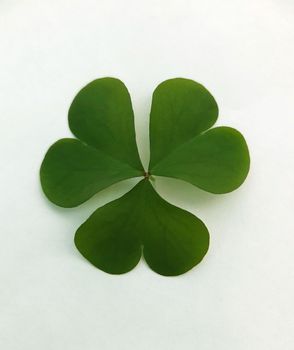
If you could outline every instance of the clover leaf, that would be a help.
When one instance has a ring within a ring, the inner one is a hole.
[[[244,138],[237,130],[227,127],[217,127],[206,132],[216,121],[218,114],[218,107],[212,95],[201,85],[191,80],[185,79],[171,79],[160,84],[154,91],[150,119],[150,132],[151,156],[149,171],[154,175],[167,176],[184,180],[204,190],[214,193],[224,193],[232,191],[241,185],[245,179],[249,170],[249,152]]]
[[[209,248],[209,233],[203,222],[194,215],[167,202],[156,192],[150,181],[151,176],[163,176],[181,179],[209,192],[216,193],[230,192],[240,186],[248,174],[250,161],[248,149],[244,138],[237,130],[227,127],[218,127],[210,129],[217,120],[218,108],[213,96],[201,85],[191,80],[179,78],[167,80],[157,87],[153,95],[150,119],[150,162],[148,172],[144,170],[137,149],[132,106],[128,90],[120,80],[112,78],[105,78],[95,80],[82,89],[73,100],[69,110],[69,127],[77,139],[68,138],[59,140],[49,148],[41,165],[40,176],[43,191],[50,201],[62,207],[74,207],[84,202],[99,191],[115,183],[128,178],[142,177],[134,188],[123,196],[97,209],[78,229],[75,236],[75,244],[80,253],[94,265],[105,272],[119,274],[127,272],[134,268],[143,254],[148,266],[159,274],[169,276],[182,274],[198,264],[203,258]]]

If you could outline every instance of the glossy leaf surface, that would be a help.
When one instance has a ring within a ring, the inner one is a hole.
[[[124,196],[98,209],[77,231],[75,238],[75,243],[81,254],[97,267],[109,273],[118,274],[131,270],[140,260],[142,249],[146,261],[153,270],[160,274],[169,276],[182,274],[200,262],[208,250],[209,242],[209,233],[203,222],[190,213],[168,203],[157,194],[148,180],[144,179]]]

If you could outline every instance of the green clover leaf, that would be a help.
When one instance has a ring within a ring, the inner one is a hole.
[[[249,154],[245,139],[237,130],[227,127],[218,127],[210,129],[217,120],[218,108],[213,96],[201,85],[191,80],[179,78],[168,80],[160,84],[154,91],[150,119],[150,143],[151,151],[149,169],[145,172],[140,159],[136,143],[133,111],[128,90],[120,80],[112,78],[105,78],[95,80],[82,89],[71,104],[69,112],[69,127],[77,139],[63,139],[58,141],[49,148],[41,165],[40,174],[42,188],[49,200],[62,207],[74,207],[84,202],[99,191],[121,180],[136,177],[143,177],[134,188],[123,196],[97,209],[77,231],[75,237],[75,244],[80,253],[94,265],[105,272],[116,274],[128,272],[136,266],[143,254],[146,261],[152,270],[162,275],[170,276],[182,274],[198,264],[204,258],[209,246],[209,233],[203,222],[194,215],[167,202],[156,192],[150,181],[150,176],[156,175],[182,179],[206,191],[214,193],[224,193],[232,191],[241,185],[248,174],[250,161]]]
[[[184,180],[206,191],[214,193],[222,193],[231,192],[242,184],[246,177],[249,170],[249,154],[245,139],[237,130],[227,127],[217,127],[206,132],[216,121],[218,114],[218,107],[212,95],[201,85],[191,80],[183,79],[171,79],[160,84],[154,92],[153,97],[150,121],[150,131],[151,157],[149,170],[152,174],[177,178]]]

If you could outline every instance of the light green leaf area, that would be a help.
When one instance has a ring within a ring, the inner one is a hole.
[[[134,268],[141,258],[142,251],[147,264],[157,273],[168,276],[179,275],[189,270],[200,262],[208,250],[209,242],[209,233],[203,222],[190,213],[168,203],[157,194],[148,180],[144,179],[140,182],[129,192],[122,197],[96,210],[90,217],[77,231],[75,237],[75,244],[82,255],[98,268],[108,273],[119,274],[127,272]]]
[[[242,184],[248,174],[250,161],[248,149],[245,139],[237,130],[227,127],[217,127],[197,136],[179,147],[172,152],[152,169],[152,174],[176,178],[181,179],[209,192],[216,193],[226,193],[234,190]]]
[[[62,207],[73,207],[83,203],[99,191],[119,181],[134,177],[142,176],[142,171],[137,170],[107,155],[93,147],[84,144],[80,141],[76,139],[61,139],[51,146],[47,152],[41,166],[40,173],[41,184],[44,192],[50,201]]]
[[[232,191],[240,186],[248,174],[250,161],[248,149],[245,139],[237,130],[227,127],[220,127],[208,130],[216,121],[218,112],[217,104],[211,94],[200,84],[188,79],[176,78],[164,82],[157,87],[153,96],[150,119],[150,138],[151,156],[149,171],[152,175],[166,176],[181,179],[209,192],[216,193],[226,193]]]

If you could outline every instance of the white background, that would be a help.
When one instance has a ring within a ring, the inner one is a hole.
[[[294,290],[294,225],[293,221],[294,183],[294,0],[145,0],[141,1],[87,0],[0,0],[0,167],[0,239],[0,348],[4,350],[97,350],[137,349],[150,350],[262,350],[294,350],[293,294]],[[217,125],[227,125],[238,128],[248,140],[252,159],[250,175],[242,187],[231,194],[214,196],[179,181],[164,179],[157,180],[157,190],[169,201],[193,212],[205,222],[211,233],[211,247],[203,262],[185,275],[170,279],[154,274],[143,261],[130,273],[119,276],[108,275],[90,265],[75,249],[73,239],[75,230],[96,208],[130,189],[134,181],[126,181],[101,192],[84,205],[74,209],[61,209],[49,203],[41,192],[38,177],[39,166],[49,145],[60,138],[71,136],[67,124],[67,111],[73,97],[82,86],[92,80],[104,76],[118,77],[126,83],[133,99],[139,148],[145,164],[148,164],[148,117],[152,91],[160,81],[177,76],[191,78],[204,84],[214,95],[220,107],[220,115]]]

